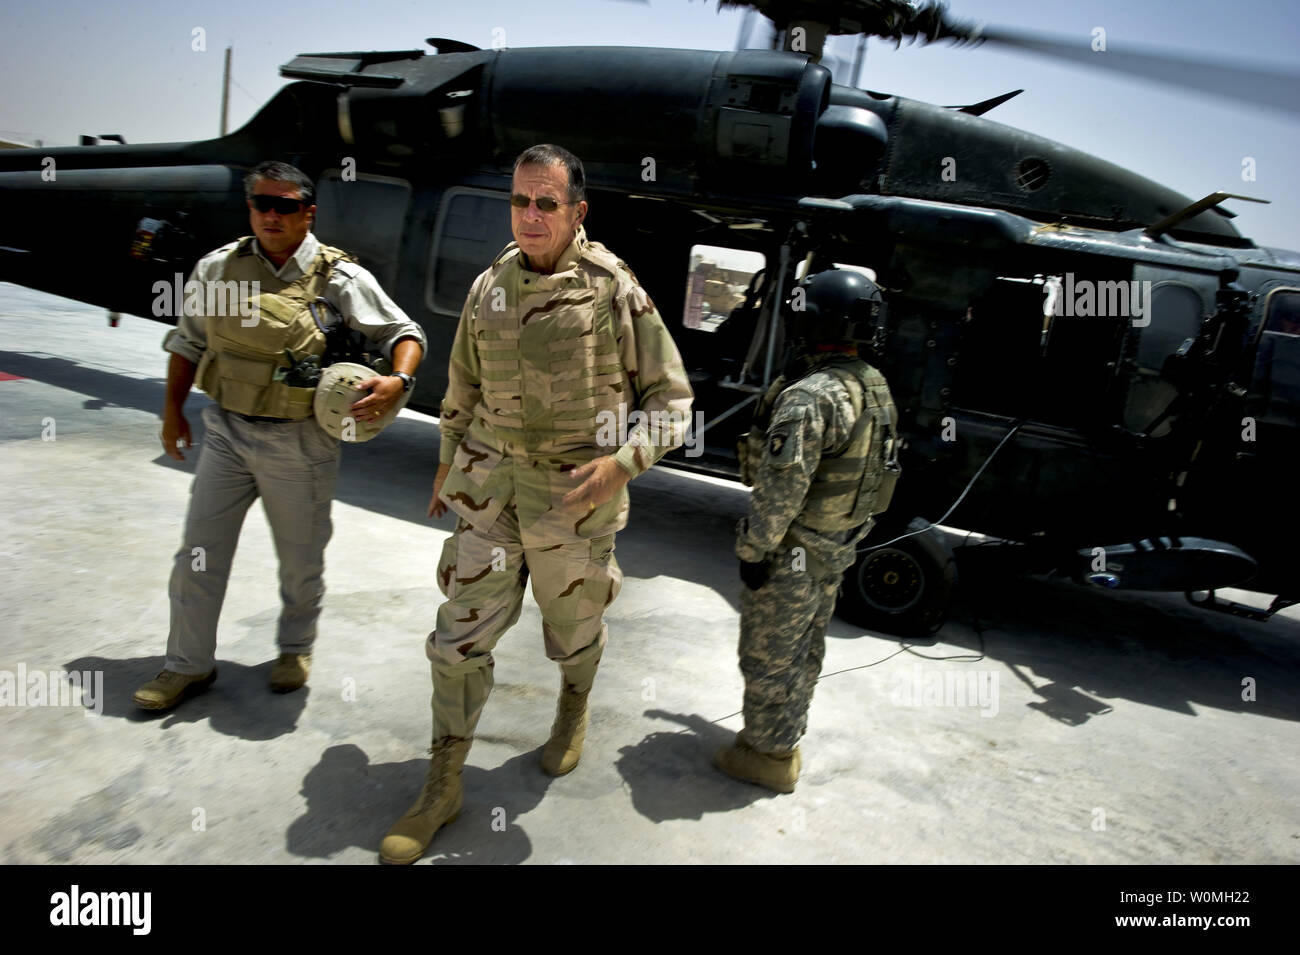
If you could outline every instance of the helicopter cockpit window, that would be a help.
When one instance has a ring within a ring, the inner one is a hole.
[[[451,316],[459,316],[473,281],[512,240],[508,194],[473,188],[448,189],[442,200],[433,246],[429,288],[425,300],[434,312]]]
[[[1300,291],[1281,290],[1272,294],[1269,299],[1266,332],[1300,336]]]
[[[348,251],[379,280],[382,287],[391,292],[395,288],[405,218],[411,195],[411,186],[403,180],[360,174],[344,179],[339,170],[325,172],[317,183],[317,214],[315,232],[320,240]]]
[[[1173,282],[1158,284],[1151,293],[1144,320],[1134,317],[1138,343],[1124,410],[1124,424],[1129,430],[1155,437],[1164,437],[1172,431],[1172,420],[1167,414],[1173,409],[1178,387],[1161,374],[1165,362],[1199,334],[1204,308],[1201,296],[1194,287]]]
[[[1145,325],[1140,327],[1140,336],[1136,359],[1139,367],[1158,372],[1169,355],[1178,351],[1188,339],[1194,339],[1199,332],[1204,308],[1200,295],[1193,288],[1173,283],[1157,285],[1151,294],[1150,315]]]
[[[709,332],[716,331],[736,307],[741,304],[755,274],[766,266],[766,257],[759,252],[706,245],[695,245],[691,250],[683,318],[683,327]]]
[[[1252,389],[1264,399],[1264,418],[1267,423],[1290,425],[1300,424],[1300,290],[1274,290],[1267,299],[1267,321],[1261,337],[1257,354],[1255,378]]]

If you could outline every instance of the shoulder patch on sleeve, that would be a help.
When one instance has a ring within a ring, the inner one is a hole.
[[[802,457],[801,432],[795,421],[788,420],[774,425],[769,429],[767,436],[766,455],[767,462],[772,468],[785,469],[797,463]]]
[[[766,457],[769,466],[779,469],[787,468],[802,460],[805,406],[799,395],[788,390],[777,400],[767,432]]]
[[[766,460],[769,465],[779,469],[787,468],[801,461],[805,452],[804,445],[808,430],[808,416],[818,414],[815,397],[795,387],[786,389],[778,398],[774,406],[767,434]],[[820,455],[820,448],[814,451]]]

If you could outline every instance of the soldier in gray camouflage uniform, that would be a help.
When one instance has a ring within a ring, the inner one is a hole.
[[[823,664],[824,638],[843,573],[854,562],[857,542],[869,532],[874,516],[887,508],[898,471],[893,456],[896,413],[885,379],[858,356],[856,340],[871,334],[865,329],[880,298],[878,287],[859,273],[833,269],[811,277],[804,283],[805,310],[791,313],[794,336],[803,340],[789,373],[775,381],[756,409],[754,424],[740,447],[742,479],[753,488],[748,514],[738,525],[735,551],[742,564],[740,666],[745,679],[744,727],[732,745],[716,751],[714,764],[729,776],[783,792],[793,792],[800,770],[798,742],[805,732],[808,708]]]

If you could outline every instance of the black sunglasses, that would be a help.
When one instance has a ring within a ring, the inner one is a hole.
[[[285,197],[256,194],[251,197],[251,201],[255,209],[261,213],[267,213],[273,210],[281,215],[290,215],[298,212],[305,204],[304,200]]]
[[[542,196],[535,199],[518,193],[510,195],[510,202],[513,207],[521,209],[527,209],[531,203],[535,202],[539,210],[544,213],[554,212],[561,205],[573,204],[578,201],[570,201],[560,202],[550,197]]]

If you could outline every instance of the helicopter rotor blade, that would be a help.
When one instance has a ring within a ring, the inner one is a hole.
[[[1225,98],[1237,102],[1257,105],[1294,114],[1300,111],[1300,74],[1252,68],[1237,64],[1179,56],[1143,48],[1093,50],[1090,42],[1027,33],[1000,27],[980,27],[973,31],[970,39],[1128,74]]]

